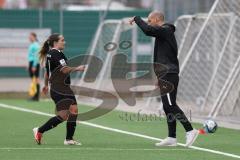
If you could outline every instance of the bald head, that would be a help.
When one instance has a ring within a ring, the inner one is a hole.
[[[150,13],[148,17],[148,22],[149,24],[154,26],[155,25],[162,25],[164,22],[164,14],[160,12],[156,11],[154,11]]]

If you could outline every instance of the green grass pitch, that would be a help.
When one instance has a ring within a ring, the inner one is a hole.
[[[239,130],[235,130],[223,128],[220,127],[215,134],[204,135],[200,135],[194,145],[206,149],[208,151],[204,151],[180,146],[168,148],[167,147],[161,148],[155,147],[154,145],[157,141],[102,129],[82,124],[78,124],[75,135],[75,139],[79,140],[84,145],[80,146],[64,146],[63,141],[65,137],[66,129],[65,123],[61,124],[56,128],[44,134],[43,140],[44,144],[38,146],[33,139],[32,128],[40,125],[47,121],[50,117],[42,115],[5,108],[1,108],[1,104],[6,104],[19,107],[47,113],[54,113],[54,105],[52,101],[31,102],[15,99],[17,100],[0,100],[0,137],[1,141],[0,146],[0,160],[18,160],[22,159],[27,160],[40,160],[44,159],[51,160],[73,159],[84,160],[104,160],[108,159],[121,160],[125,159],[138,160],[144,160],[148,159],[153,160],[201,160],[205,159],[212,160],[225,160],[238,159],[233,157],[226,155],[228,153],[236,155],[240,158],[240,134]],[[88,122],[108,127],[158,138],[164,138],[167,134],[167,128],[165,119],[150,121],[132,121],[122,118],[125,113],[118,111],[113,111],[103,116],[89,121]],[[178,123],[177,133],[178,143],[185,143],[185,133],[181,125]],[[92,109],[89,106],[79,105],[80,112],[84,112]],[[225,154],[218,154],[209,152],[209,150],[219,151]],[[202,125],[193,123],[195,128],[201,128]]]

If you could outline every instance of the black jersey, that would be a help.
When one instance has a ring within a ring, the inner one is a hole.
[[[51,49],[47,54],[46,63],[46,71],[50,81],[51,86],[57,83],[58,84],[63,84],[70,85],[70,76],[69,74],[65,74],[61,72],[62,67],[67,66],[68,61],[65,55],[59,50],[55,49]]]
[[[68,62],[67,58],[65,56],[61,51],[56,49],[52,49],[47,53],[46,64],[46,71],[49,78],[50,86],[51,86],[50,95],[51,97],[54,101],[57,107],[57,111],[69,109],[69,105],[77,104],[77,102],[73,92],[70,87],[70,76],[69,74],[65,74],[60,70],[64,67],[67,66]]]

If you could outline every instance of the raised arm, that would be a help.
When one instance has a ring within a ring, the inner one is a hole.
[[[130,20],[130,24],[134,21],[140,28],[145,34],[145,35],[153,37],[165,37],[165,35],[166,35],[168,31],[167,28],[166,28],[159,26],[153,26],[149,25],[143,20],[138,16],[134,16],[132,20]]]

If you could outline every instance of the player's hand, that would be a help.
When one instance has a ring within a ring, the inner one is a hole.
[[[48,91],[48,86],[44,86],[42,90],[42,93],[45,95],[47,95]]]
[[[129,24],[132,25],[133,25],[135,16],[131,18],[130,17]]]
[[[36,72],[36,68],[34,67],[31,68],[31,69],[34,74]]]
[[[81,65],[77,67],[76,70],[77,71],[84,71],[85,69],[85,65]]]

